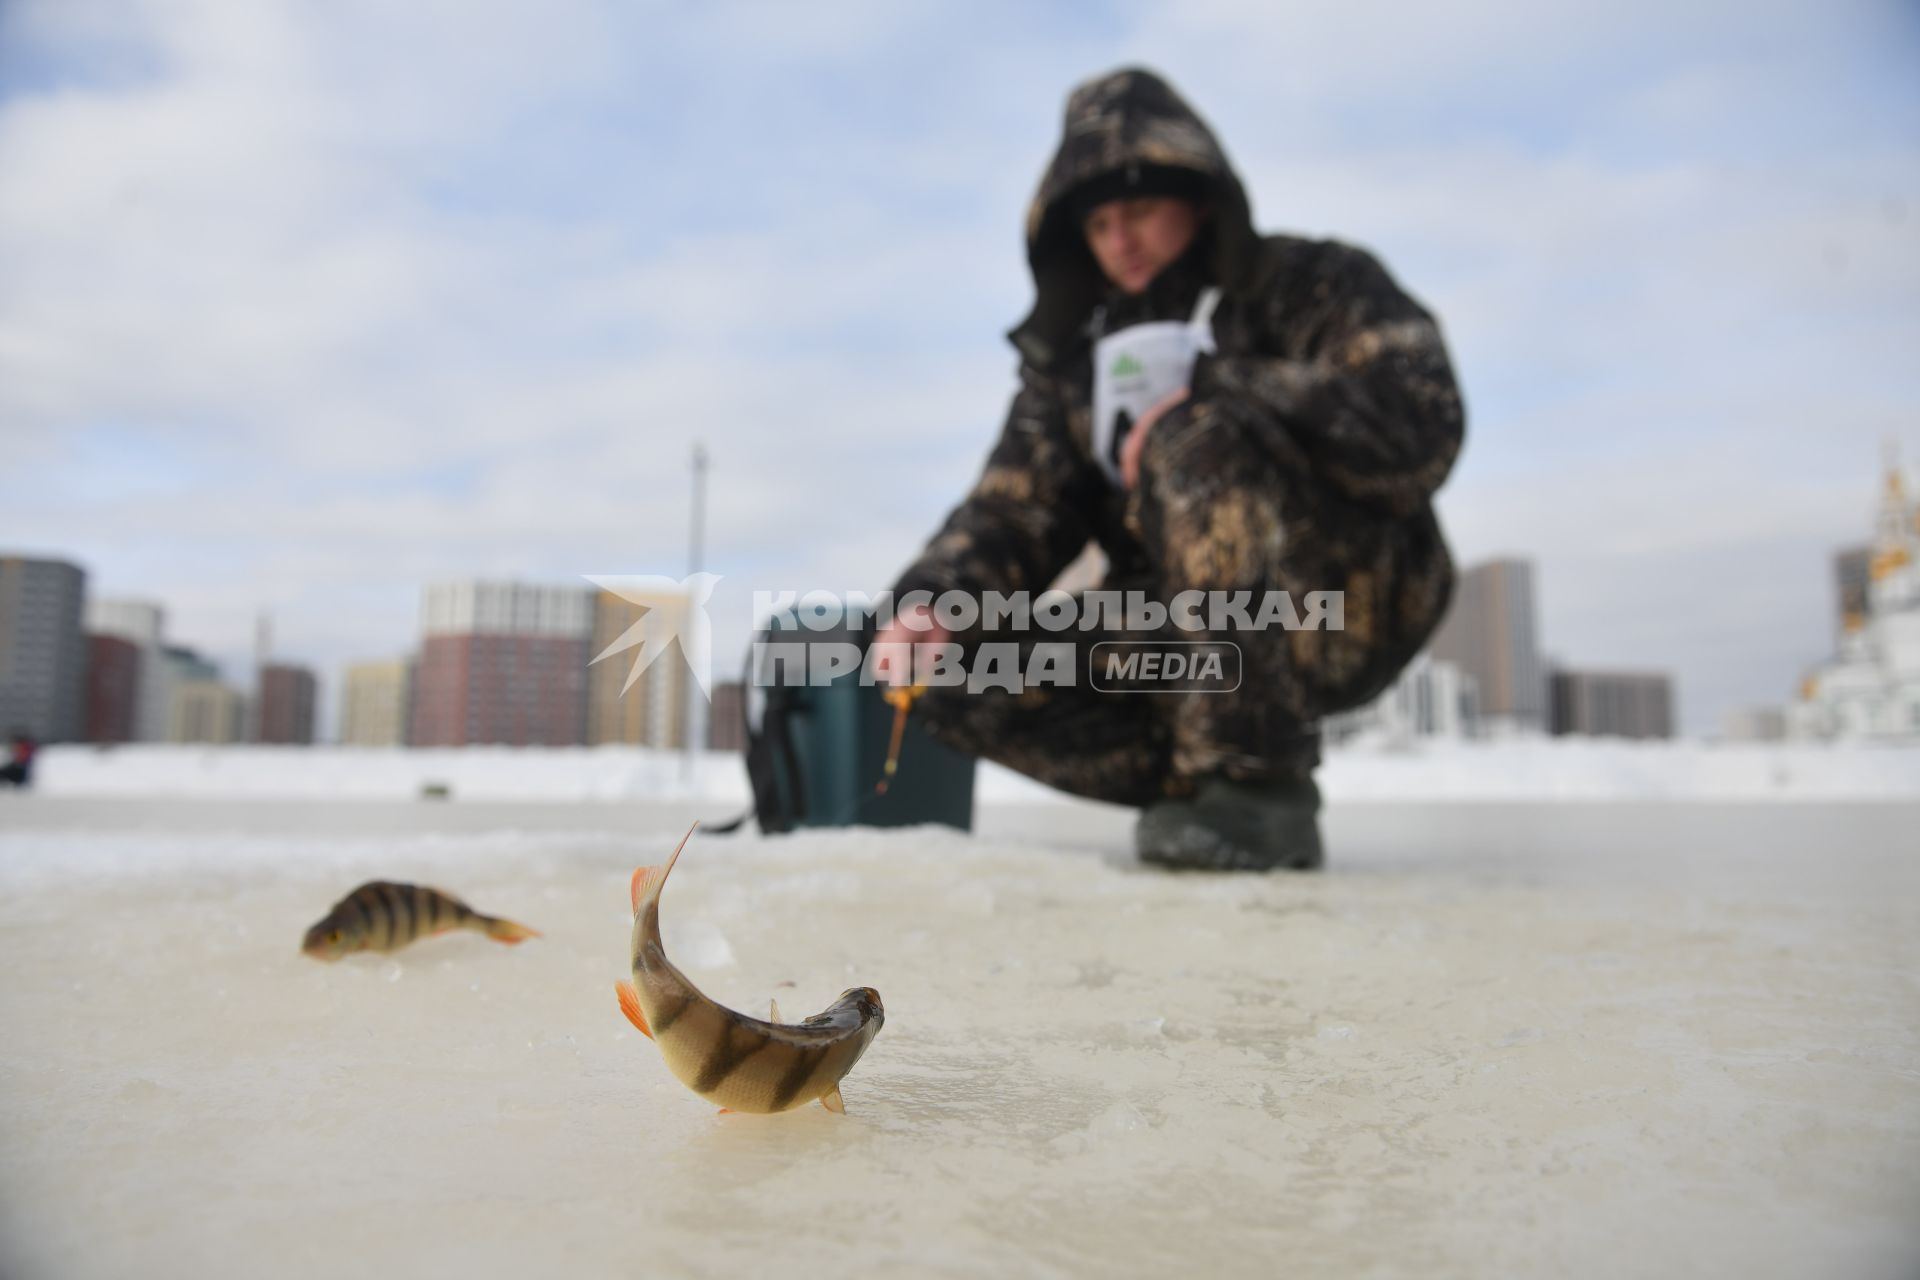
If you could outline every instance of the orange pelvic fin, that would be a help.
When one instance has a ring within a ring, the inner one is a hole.
[[[644,1035],[652,1040],[653,1036],[641,1007],[637,990],[631,981],[621,981],[616,983],[616,992],[621,1010],[631,1023]]]
[[[487,918],[485,925],[485,932],[488,937],[508,945],[516,945],[530,938],[538,938],[542,936],[539,932],[527,926],[501,918]]]
[[[837,1084],[819,1098],[821,1103],[828,1111],[838,1114],[845,1114],[845,1105]]]
[[[641,909],[643,900],[650,894],[657,894],[667,878],[690,837],[698,825],[697,820],[679,843],[667,863],[662,866],[643,866],[636,869],[631,880],[630,893],[632,908],[637,915]]]

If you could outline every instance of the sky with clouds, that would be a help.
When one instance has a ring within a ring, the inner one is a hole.
[[[1832,643],[1831,552],[1867,535],[1887,440],[1920,459],[1920,18],[1911,3],[1295,4],[1202,0],[1176,5],[629,4],[597,1],[0,0],[0,549],[61,554],[87,567],[93,593],[164,600],[172,635],[243,671],[257,614],[270,613],[280,654],[318,667],[330,703],[344,662],[397,655],[413,643],[422,584],[443,579],[685,571],[690,450],[712,455],[706,566],[725,578],[713,601],[720,660],[745,644],[754,589],[882,589],[979,469],[1006,409],[1015,363],[1002,335],[1029,303],[1020,222],[1074,82],[1128,62],[1160,68],[1212,122],[1248,185],[1261,226],[1367,245],[1441,318],[1469,403],[1469,443],[1440,503],[1459,560],[1518,553],[1535,561],[1545,650],[1571,665],[1673,671],[1686,730],[1706,733],[1733,707],[1781,701]]]

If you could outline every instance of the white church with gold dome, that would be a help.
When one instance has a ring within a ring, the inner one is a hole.
[[[1920,743],[1920,511],[1907,495],[1905,476],[1896,458],[1890,458],[1867,562],[1864,599],[1845,613],[1836,658],[1806,676],[1799,701],[1788,709],[1788,730],[1793,738],[1824,740]]]

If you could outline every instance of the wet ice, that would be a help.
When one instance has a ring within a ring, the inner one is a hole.
[[[668,949],[717,1000],[804,1017],[858,981],[882,990],[888,1025],[843,1087],[849,1113],[722,1118],[679,1085],[616,1009],[610,984],[625,973],[630,870],[668,851],[691,815],[685,804],[479,806],[94,803],[43,798],[0,812],[0,1016],[0,1273],[100,1276],[226,1273],[236,1258],[271,1259],[276,1274],[337,1277],[341,1241],[397,1274],[759,1274],[771,1250],[803,1273],[1069,1274],[1896,1274],[1920,1255],[1911,1209],[1920,1188],[1920,959],[1911,806],[1336,806],[1327,819],[1334,869],[1324,877],[1211,877],[1149,874],[1125,858],[1126,815],[1094,806],[990,807],[976,837],[932,829],[695,838],[662,904]],[[436,884],[546,935],[511,949],[466,932],[328,966],[298,955],[300,933],[349,887],[377,875]]]

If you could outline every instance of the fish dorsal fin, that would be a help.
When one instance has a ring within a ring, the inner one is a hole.
[[[699,825],[697,819],[676,847],[666,864],[659,866],[643,866],[636,869],[631,880],[630,893],[632,908],[636,914],[640,911],[643,901],[649,896],[658,894],[690,837]]]
[[[775,1024],[779,1024],[783,1023],[778,1004],[777,999],[771,999],[770,1004],[769,1021]]]

